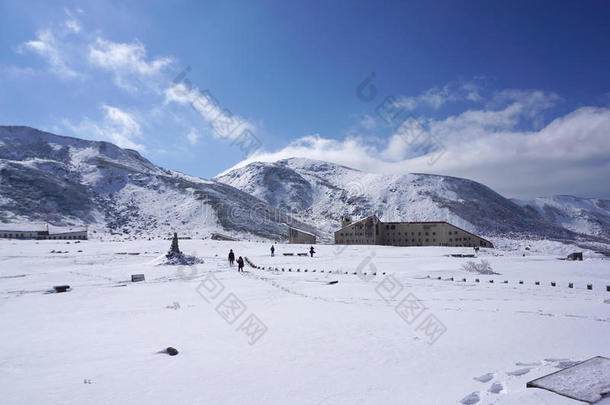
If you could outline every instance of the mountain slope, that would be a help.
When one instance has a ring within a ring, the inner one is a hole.
[[[577,236],[574,232],[549,221],[536,211],[524,208],[481,184],[470,180],[446,176],[422,174],[386,175],[367,173],[330,163],[300,158],[293,158],[270,163],[253,163],[215,178],[253,195],[281,209],[291,212],[293,216],[317,226],[324,232],[331,232],[339,228],[341,216],[347,215],[357,219],[376,213],[383,221],[447,221],[470,231],[489,236],[516,233],[520,235],[560,238],[573,238]]]
[[[513,199],[513,201],[526,209],[537,213],[549,221],[572,231],[579,233],[598,236],[610,240],[610,200],[591,198],[584,198],[566,195],[557,195],[550,197],[540,197],[530,201],[525,201]]]
[[[0,222],[49,222],[59,225],[89,225],[94,233],[131,235],[135,237],[147,237],[166,236],[175,230],[182,235],[203,237],[211,232],[227,233],[239,237],[257,236],[262,238],[283,239],[287,237],[286,223],[292,223],[292,219],[261,200],[223,183],[193,177],[159,167],[144,158],[136,151],[120,148],[110,143],[91,141],[54,135],[27,127],[0,127]],[[312,227],[296,222],[297,226],[313,231]]]

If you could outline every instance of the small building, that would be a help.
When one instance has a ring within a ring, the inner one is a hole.
[[[48,227],[48,235],[43,239],[48,239],[57,240],[55,239],[64,240],[88,240],[88,231],[86,227],[72,227],[66,228],[52,227]]]
[[[289,244],[316,244],[316,237],[314,234],[306,232],[297,228],[289,227]]]
[[[229,236],[217,233],[212,233],[210,237],[210,239],[218,241],[237,241],[237,239],[230,237]]]
[[[490,241],[444,221],[430,222],[381,222],[375,214],[356,222],[352,222],[343,218],[342,223],[343,227],[334,233],[336,244],[378,245],[401,246],[449,246],[472,247],[494,247]]]
[[[77,240],[88,240],[88,232],[86,227],[56,227],[43,224],[6,224],[4,225],[0,225],[0,238],[23,239],[35,239],[42,240],[46,239]]]

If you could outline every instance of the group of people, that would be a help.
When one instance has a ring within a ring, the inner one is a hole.
[[[315,251],[313,246],[311,246],[309,252],[312,258],[315,252]],[[273,257],[275,252],[275,248],[273,244],[270,249],[271,255]]]
[[[244,260],[240,255],[238,259],[237,258],[238,272],[243,272],[244,264]],[[228,259],[231,267],[233,265],[235,261],[235,255],[232,249],[230,249],[230,251],[228,255]]]
[[[244,260],[240,255],[237,261],[235,260],[235,255],[232,249],[230,249],[230,251],[228,255],[228,260],[231,267],[235,262],[236,261],[238,266],[238,272],[243,272],[244,264]],[[309,252],[312,258],[315,252],[315,251],[313,246],[311,246]],[[274,256],[275,250],[275,248],[273,244],[270,249],[271,255],[272,256]]]

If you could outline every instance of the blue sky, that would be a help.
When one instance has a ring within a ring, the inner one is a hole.
[[[297,156],[328,160],[369,171],[398,173],[425,172],[465,177],[480,181],[507,196],[526,198],[557,193],[610,197],[607,175],[610,171],[610,5],[606,2],[520,1],[360,2],[352,1],[312,2],[272,1],[131,2],[38,2],[2,1],[0,5],[0,124],[27,125],[64,135],[112,142],[138,150],[156,164],[206,178],[255,159],[268,161]],[[233,130],[219,130],[219,120]],[[357,88],[374,73],[374,80]],[[244,137],[256,140],[244,146]],[[188,65],[188,73],[176,81]]]

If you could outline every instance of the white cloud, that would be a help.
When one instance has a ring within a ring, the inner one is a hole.
[[[137,143],[137,139],[142,137],[141,126],[135,118],[133,114],[112,106],[103,104],[102,107],[103,117],[100,123],[87,118],[75,125],[66,120],[63,121],[64,126],[68,128],[76,136],[84,138],[99,140],[106,140],[124,148],[134,149],[143,152],[146,148],[141,144]]]
[[[253,161],[272,161],[292,157],[303,157],[328,161],[371,172],[394,173],[420,172],[441,174],[468,178],[481,182],[509,197],[520,197],[524,198],[561,193],[576,194],[596,193],[600,195],[609,193],[607,175],[610,171],[610,143],[607,136],[610,131],[610,109],[585,107],[554,120],[539,130],[522,131],[515,129],[518,122],[530,114],[529,110],[517,101],[500,110],[473,110],[442,120],[426,122],[424,135],[417,141],[408,142],[398,133],[389,138],[383,146],[362,136],[336,140],[314,135],[304,137],[275,152],[261,152],[235,166],[240,167]],[[442,142],[442,148],[434,149],[428,142],[435,140]],[[538,98],[537,105],[544,105],[546,99]],[[429,163],[438,157],[434,165]]]
[[[164,69],[173,63],[173,58],[169,57],[164,57],[147,60],[146,49],[144,45],[137,40],[131,43],[120,43],[114,42],[98,37],[94,43],[89,46],[88,59],[92,65],[97,66],[114,73],[115,83],[120,87],[130,90],[136,90],[138,86],[129,79],[142,80],[159,79]],[[148,80],[149,85],[155,83]]]
[[[484,99],[480,93],[482,89],[479,77],[469,81],[459,81],[451,82],[442,87],[434,87],[423,92],[416,96],[404,96],[399,98],[396,103],[396,106],[403,107],[409,110],[413,110],[417,108],[429,108],[437,110],[447,103],[467,100],[473,102],[478,102]]]
[[[70,31],[74,33],[78,33],[81,31],[82,27],[79,21],[76,17],[73,12],[66,8],[65,7],[64,11],[68,18],[64,23],[64,26]],[[78,11],[76,12],[82,13],[82,9],[81,11],[79,8],[80,12]]]
[[[65,54],[61,48],[61,44],[51,30],[43,30],[38,32],[35,40],[28,41],[20,45],[17,49],[18,52],[31,51],[41,56],[46,61],[49,66],[50,71],[63,78],[73,78],[79,76],[79,74],[68,66]]]
[[[188,132],[187,137],[188,140],[191,145],[196,145],[201,137],[201,134],[194,128],[190,128],[192,129]]]
[[[369,131],[374,129],[377,127],[377,123],[375,119],[375,118],[370,115],[367,114],[361,119],[360,124],[364,129],[369,130]]]
[[[186,80],[179,83],[174,83],[164,91],[165,97],[164,104],[176,103],[185,106],[190,106],[197,114],[201,118],[210,126],[212,136],[219,139],[234,140],[246,131],[251,131],[254,135],[257,131],[257,126],[253,123],[240,116],[233,113],[227,108],[222,106],[219,101],[210,91],[206,90],[201,91],[197,88],[192,86],[191,82]]]

